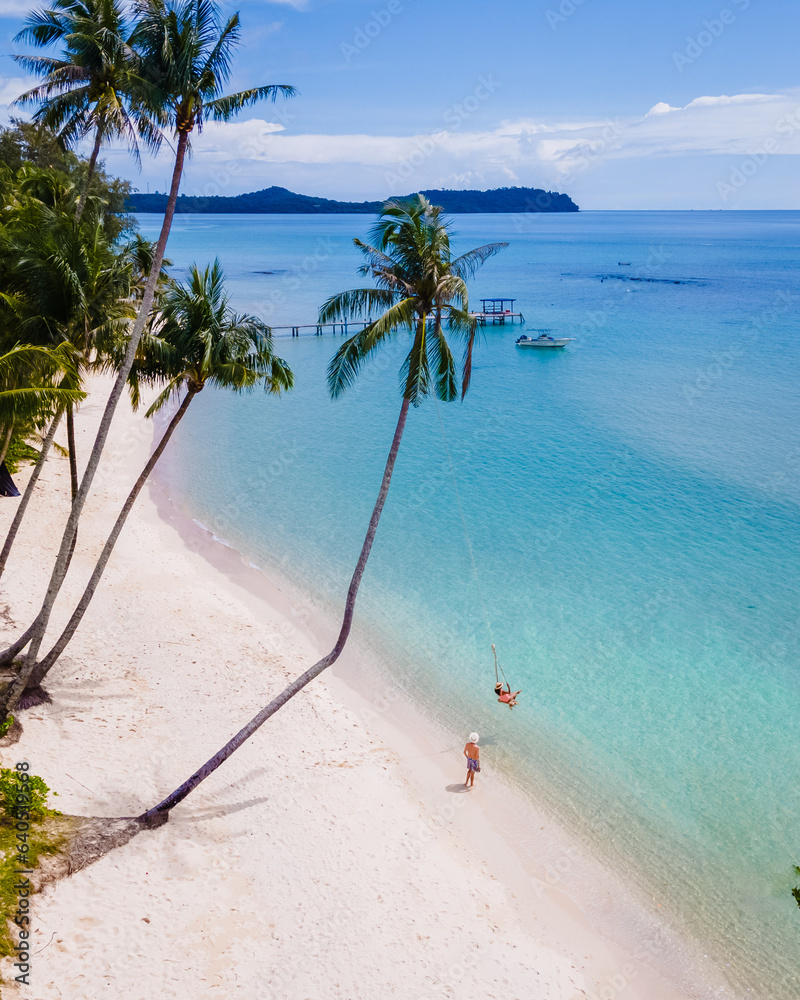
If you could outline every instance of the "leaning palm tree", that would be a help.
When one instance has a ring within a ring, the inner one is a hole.
[[[193,265],[186,286],[175,285],[165,294],[161,307],[157,334],[147,338],[144,355],[135,372],[136,381],[154,382],[168,379],[168,384],[147,411],[148,418],[185,390],[183,399],[129,494],[110,533],[86,588],[63,633],[50,651],[37,665],[27,682],[28,689],[37,687],[69,643],[89,605],[127,518],[140,492],[194,398],[207,385],[240,392],[262,385],[267,392],[276,395],[293,387],[293,375],[287,364],[274,353],[271,329],[255,317],[233,313],[225,290],[223,271],[218,260],[203,272]],[[24,691],[21,685],[10,692],[6,712],[12,712]]]
[[[0,320],[21,339],[44,346],[61,344],[72,349],[73,368],[62,380],[63,387],[80,388],[85,373],[93,369],[113,367],[120,339],[127,331],[152,260],[152,245],[138,236],[121,244],[108,238],[100,216],[88,212],[79,224],[55,207],[30,197],[19,206],[0,235]],[[77,490],[77,461],[75,450],[73,411],[82,394],[56,411],[42,440],[38,458],[0,553],[1,576],[62,418],[66,416],[70,479],[73,497]]]
[[[27,70],[43,79],[42,83],[21,95],[14,103],[23,106],[36,105],[34,120],[56,132],[63,147],[70,150],[92,132],[95,137],[75,212],[76,220],[81,218],[102,144],[121,138],[125,139],[136,162],[140,164],[139,139],[155,152],[163,141],[157,113],[150,112],[146,105],[146,91],[141,84],[135,55],[128,43],[129,31],[122,6],[117,0],[55,0],[49,9],[30,12],[24,27],[14,39],[42,48],[61,42],[64,50],[59,57],[16,55],[15,60]]]
[[[409,410],[431,394],[444,401],[453,401],[459,394],[457,366],[448,342],[448,333],[464,340],[460,390],[462,399],[469,386],[476,324],[469,313],[466,279],[483,262],[508,244],[498,243],[482,246],[454,259],[451,254],[450,235],[441,210],[419,195],[408,201],[387,202],[371,235],[375,245],[354,241],[367,259],[360,272],[372,275],[378,287],[348,291],[332,297],[321,307],[319,323],[358,318],[382,308],[382,315],[340,346],[330,365],[327,379],[332,397],[337,398],[354,382],[363,363],[388,339],[406,330],[413,343],[401,369],[402,403],[378,496],[347,594],[341,630],[331,651],[296,679],[253,718],[239,733],[170,795],[138,818],[143,825],[153,827],[166,822],[172,809],[240,747],[269,718],[340,656],[351,630],[357,594],[383,510]]]
[[[55,601],[64,580],[78,523],[95,475],[117,405],[125,388],[152,305],[174,213],[185,159],[193,130],[201,128],[206,120],[227,121],[244,109],[263,99],[294,95],[295,89],[286,85],[267,85],[224,96],[220,93],[231,72],[233,52],[240,39],[240,22],[238,13],[222,24],[219,5],[211,0],[142,0],[133,7],[137,23],[130,41],[139,58],[141,75],[149,87],[150,106],[167,115],[177,140],[174,169],[165,214],[152,265],[126,351],[104,411],[80,486],[72,506],[43,603],[31,626],[0,655],[0,663],[8,662],[30,643],[21,676],[25,681],[34,668]]]

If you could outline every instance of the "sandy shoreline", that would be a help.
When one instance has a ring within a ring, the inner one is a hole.
[[[560,886],[559,860],[574,864],[574,847],[554,844],[545,859],[552,869],[533,873],[502,838],[513,839],[513,808],[502,814],[505,790],[492,780],[490,763],[474,793],[455,792],[465,770],[441,733],[423,732],[394,704],[390,711],[352,691],[366,669],[355,653],[299,695],[174,813],[167,827],[140,837],[36,899],[32,966],[35,997],[193,998],[241,997],[247,1000],[352,1000],[383,995],[419,1000],[438,997],[663,1000],[689,995],[672,988],[647,965],[599,933]],[[141,495],[82,628],[47,683],[55,703],[25,713],[22,741],[1,754],[5,767],[24,756],[57,792],[60,810],[85,815],[132,815],[159,800],[231,736],[267,699],[317,657],[320,640],[307,632],[281,589],[174,512],[158,484]],[[67,512],[67,462],[51,459],[0,588],[1,638],[11,638],[36,609]],[[121,407],[84,522],[64,601],[60,600],[52,631],[65,621],[117,509],[149,451],[153,426]],[[104,398],[102,381],[82,409],[77,423],[80,453],[85,456]],[[0,502],[0,532],[13,516],[13,500]],[[15,477],[22,489],[28,470]]]

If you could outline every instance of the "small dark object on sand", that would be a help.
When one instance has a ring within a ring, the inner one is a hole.
[[[0,496],[9,497],[16,497],[20,496],[20,492],[15,485],[4,461],[0,465]]]

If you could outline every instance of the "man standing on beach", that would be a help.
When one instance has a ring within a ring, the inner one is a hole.
[[[469,736],[469,740],[466,744],[463,752],[467,760],[468,769],[465,784],[465,788],[471,788],[474,784],[475,773],[480,771],[480,752],[477,744],[479,737],[478,733],[473,733]]]

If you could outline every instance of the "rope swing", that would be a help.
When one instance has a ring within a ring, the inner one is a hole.
[[[507,681],[502,665],[499,664],[490,621],[483,595],[480,578],[458,488],[453,464],[437,399],[435,393],[433,395],[440,429],[449,466],[454,489],[465,538],[477,587],[480,605],[492,649],[496,679],[496,684],[501,684],[500,675],[502,674],[503,681],[510,691],[510,686]]]

